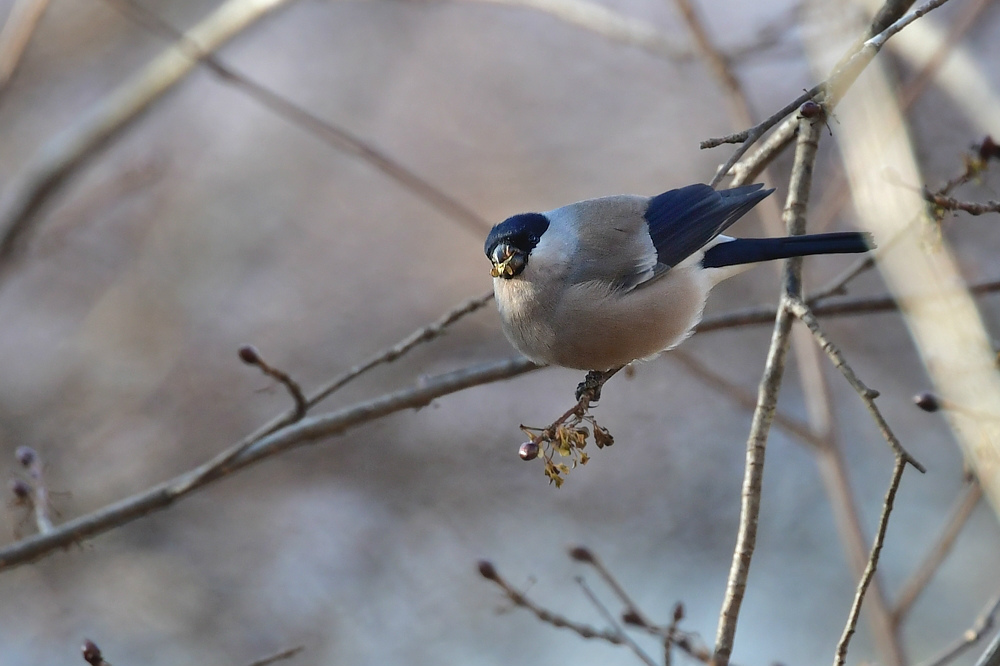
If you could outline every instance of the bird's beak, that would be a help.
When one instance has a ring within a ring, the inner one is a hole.
[[[491,255],[492,266],[491,275],[494,277],[501,277],[508,279],[518,275],[524,268],[526,264],[526,259],[525,254],[508,243],[501,242],[495,247]]]

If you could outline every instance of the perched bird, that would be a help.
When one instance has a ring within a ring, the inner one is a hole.
[[[548,212],[518,214],[493,227],[485,243],[485,252],[493,265],[494,289],[504,332],[516,349],[535,362],[603,373],[672,348],[689,336],[701,318],[709,291],[716,284],[749,268],[748,264],[775,259],[818,254],[865,252],[873,247],[870,234],[851,232],[757,239],[736,239],[720,234],[773,191],[759,184],[717,191],[704,184],[695,184],[652,197],[621,195],[580,201]]]

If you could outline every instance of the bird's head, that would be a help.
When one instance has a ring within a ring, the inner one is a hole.
[[[526,267],[531,253],[550,224],[549,220],[545,215],[538,213],[526,213],[513,216],[493,227],[485,243],[485,253],[492,263],[491,276],[509,279],[520,274]]]

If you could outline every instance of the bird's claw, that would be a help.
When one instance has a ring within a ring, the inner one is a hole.
[[[577,401],[583,400],[584,395],[589,394],[590,402],[599,402],[601,395],[601,389],[605,381],[605,373],[597,371],[589,371],[584,381],[579,384],[576,390],[576,397]]]

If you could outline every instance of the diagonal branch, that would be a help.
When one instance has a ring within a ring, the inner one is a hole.
[[[43,146],[15,180],[8,185],[0,202],[0,265],[8,260],[14,252],[16,242],[23,236],[43,206],[84,164],[137,119],[146,110],[189,73],[196,64],[178,44],[164,51],[138,73],[92,107],[82,113],[77,123],[56,135]],[[197,45],[205,54],[214,51],[258,20],[286,4],[289,0],[228,0],[188,32],[185,39]]]
[[[756,540],[766,443],[775,412],[789,346],[792,321],[791,311],[781,306],[776,317],[765,368],[758,390],[758,398],[747,443],[747,460],[742,492],[740,525],[720,617],[713,660],[714,666],[727,666],[732,652],[739,613],[744,595]],[[789,234],[795,235],[804,233],[806,212],[821,124],[807,119],[802,119],[784,215]],[[801,296],[801,257],[785,261],[781,303]]]
[[[1000,611],[1000,596],[996,596],[976,619],[971,627],[965,631],[961,637],[938,656],[922,666],[945,666],[953,661],[959,656],[980,641],[989,631],[995,627],[997,616]],[[995,655],[992,666],[997,666],[1000,661]],[[989,650],[985,656],[988,658]],[[985,666],[978,663],[977,666]]]
[[[906,0],[888,0],[873,21],[866,41],[852,47],[833,70],[825,81],[812,88],[796,100],[800,104],[807,99],[815,100],[830,113],[857,78],[878,53],[890,37],[896,34],[912,21],[944,4],[948,0],[931,0],[910,15],[903,15],[913,2]],[[799,106],[791,104],[745,132],[704,142],[703,147],[712,147],[729,142],[742,143],[718,171],[710,184],[717,185],[724,177],[732,172],[735,184],[748,182],[791,142],[798,128],[798,118],[787,116]],[[781,122],[764,144],[745,161],[739,161],[760,138]]]
[[[834,666],[844,666],[851,639],[855,631],[861,608],[867,589],[874,578],[895,498],[902,476],[907,464],[915,464],[901,455],[897,455],[892,477],[884,502],[875,538],[867,566],[858,586],[844,631],[836,649]]]
[[[343,128],[325,120],[231,67],[162,19],[133,0],[105,0],[120,10],[128,17],[149,30],[176,42],[178,48],[182,49],[193,62],[200,64],[214,73],[224,82],[229,84],[283,119],[336,149],[352,155],[368,163],[377,170],[477,236],[483,234],[492,226],[476,213],[454,198],[370,143]]]
[[[538,367],[523,357],[468,367],[438,376],[421,379],[414,386],[359,403],[322,416],[310,417],[273,432],[247,446],[235,445],[241,449],[222,466],[214,459],[172,479],[91,513],[54,527],[52,531],[20,540],[0,550],[0,572],[34,560],[86,538],[101,534],[152,512],[164,509],[195,490],[232,473],[269,458],[306,444],[341,434],[350,429],[400,411],[424,407],[435,399],[469,388],[510,378],[532,371]]]
[[[884,438],[897,456],[920,471],[925,472],[926,468],[904,449],[896,436],[887,423],[874,401],[878,397],[879,392],[865,385],[857,376],[839,349],[825,334],[820,327],[817,319],[805,304],[798,298],[789,298],[785,304],[786,308],[809,328],[821,349],[825,352],[855,391],[861,398]]]

